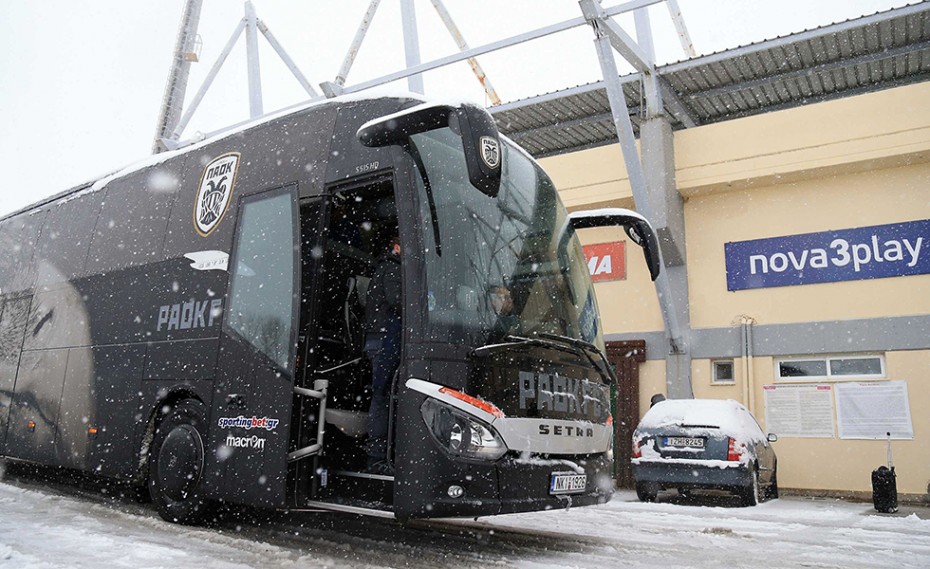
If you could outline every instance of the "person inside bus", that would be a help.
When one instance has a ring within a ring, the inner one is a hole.
[[[393,475],[393,470],[387,458],[390,394],[391,382],[400,362],[401,320],[401,275],[400,258],[401,248],[396,233],[389,243],[388,249],[379,258],[369,286],[366,307],[367,328],[365,350],[372,363],[372,395],[367,424],[368,436],[366,451],[368,458],[368,471],[375,474]]]
[[[514,303],[511,291],[506,285],[495,285],[490,287],[488,294],[491,306],[498,319],[495,327],[498,332],[505,333],[512,332],[520,321],[514,313]]]

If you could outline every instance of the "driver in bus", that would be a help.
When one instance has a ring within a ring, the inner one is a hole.
[[[368,458],[368,471],[375,474],[393,475],[393,470],[387,459],[387,453],[390,393],[391,382],[400,362],[401,318],[401,277],[399,237],[395,234],[390,241],[387,251],[379,258],[369,286],[366,310],[367,329],[365,351],[372,363],[372,395],[367,424],[368,436],[366,451]]]
[[[504,333],[508,332],[515,328],[520,321],[514,313],[514,303],[511,291],[506,285],[495,285],[490,287],[488,294],[491,306],[498,319],[496,326],[499,332]]]

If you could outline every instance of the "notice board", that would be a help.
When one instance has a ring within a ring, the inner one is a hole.
[[[786,437],[835,438],[834,420],[833,385],[763,385],[767,432]]]
[[[883,381],[879,382],[846,382],[836,384],[837,421],[840,439],[885,439],[890,432],[893,439],[913,439],[913,432],[906,381]]]

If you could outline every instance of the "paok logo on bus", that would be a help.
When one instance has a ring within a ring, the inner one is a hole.
[[[219,224],[226,212],[230,203],[235,183],[240,156],[240,153],[227,153],[213,160],[205,167],[200,186],[195,200],[194,219],[195,228],[200,236],[207,237]]]
[[[493,138],[485,136],[480,138],[481,154],[482,159],[489,168],[496,169],[500,164],[500,149],[498,141]]]

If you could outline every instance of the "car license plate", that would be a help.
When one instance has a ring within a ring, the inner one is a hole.
[[[580,493],[584,491],[586,486],[586,474],[562,473],[554,473],[551,475],[550,488],[550,494],[567,494]]]
[[[704,448],[704,438],[677,437],[665,437],[664,446],[669,447]]]

